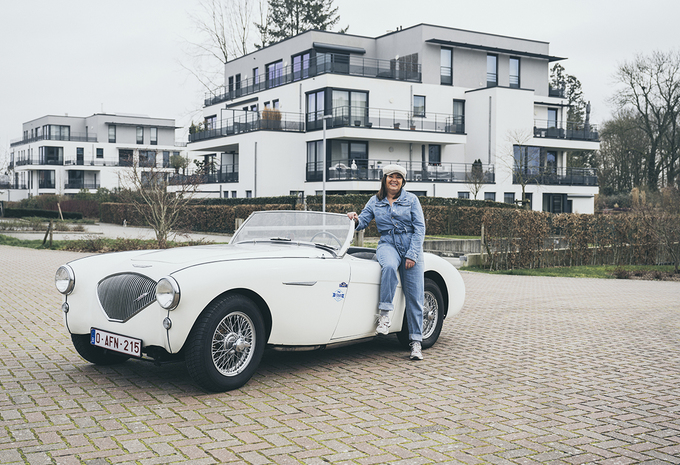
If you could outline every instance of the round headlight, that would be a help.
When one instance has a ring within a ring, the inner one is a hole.
[[[71,267],[67,265],[61,265],[58,269],[55,275],[55,286],[59,292],[65,295],[69,294],[72,292],[75,285],[75,275]]]
[[[178,284],[174,278],[167,276],[169,277],[164,277],[159,280],[156,287],[156,300],[162,308],[169,310],[175,309],[179,303],[180,297],[180,290]]]

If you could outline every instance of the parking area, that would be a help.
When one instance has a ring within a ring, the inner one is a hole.
[[[0,464],[17,463],[44,464],[276,463],[287,464],[353,463],[576,464],[680,463],[680,282],[665,282],[483,275],[463,272],[468,297],[462,313],[447,320],[439,342],[425,353],[423,362],[411,362],[393,337],[335,350],[300,353],[266,353],[258,372],[243,389],[225,393],[206,393],[193,385],[182,363],[159,366],[135,360],[115,367],[95,367],[76,355],[63,324],[60,310],[61,298],[53,286],[54,271],[61,264],[86,254],[0,246]]]

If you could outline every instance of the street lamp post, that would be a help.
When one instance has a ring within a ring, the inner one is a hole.
[[[327,145],[326,134],[327,120],[333,117],[330,115],[324,115],[323,120],[323,141],[322,152],[323,150],[322,159],[322,212],[326,212],[326,162],[327,152],[326,143]]]

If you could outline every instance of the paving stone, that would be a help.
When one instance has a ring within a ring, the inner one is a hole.
[[[62,322],[61,297],[54,288],[53,277],[57,266],[87,254],[0,246],[0,459],[0,464],[19,463],[97,464],[216,463],[348,463],[579,464],[680,463],[680,361],[676,354],[680,331],[680,283],[484,275],[462,272],[468,294],[464,312],[447,320],[437,345],[424,352],[425,360],[413,365],[394,338],[383,338],[366,344],[313,353],[266,353],[254,378],[238,391],[210,395],[195,387],[182,363],[153,366],[133,360],[116,367],[94,367],[77,356]]]

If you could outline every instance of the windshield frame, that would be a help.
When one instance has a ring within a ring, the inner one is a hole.
[[[335,249],[334,255],[340,258],[345,255],[351,244],[354,236],[355,228],[355,222],[343,214],[313,211],[291,210],[267,210],[254,212],[247,218],[234,234],[229,242],[230,245],[242,243],[254,243],[308,245],[313,245],[320,244],[320,249],[328,251],[329,243],[325,242],[297,241],[293,239],[286,239],[284,234],[279,234],[273,233],[267,237],[263,237],[255,239],[242,237],[243,233],[249,229],[249,223],[255,223],[263,219],[262,215],[267,215],[275,219],[277,215],[288,214],[294,214],[297,216],[306,216],[315,215],[320,217],[315,220],[323,223],[323,215],[332,220],[333,225],[336,230],[342,226],[342,219],[346,219],[346,233],[343,237],[332,235],[337,238],[342,245],[336,249],[334,242],[329,246]],[[324,230],[320,229],[319,234],[322,234]],[[321,229],[323,225],[318,225]],[[333,234],[329,230],[328,234]]]

